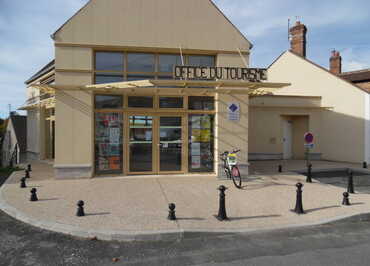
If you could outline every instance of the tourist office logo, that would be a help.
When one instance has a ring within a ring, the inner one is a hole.
[[[240,80],[254,82],[259,82],[267,79],[267,69],[257,68],[247,68],[225,67],[214,67],[192,66],[175,66],[173,76],[175,79],[194,80]]]

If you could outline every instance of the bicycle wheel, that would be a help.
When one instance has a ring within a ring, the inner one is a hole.
[[[237,188],[241,188],[242,182],[240,172],[237,166],[233,166],[232,169],[232,171],[231,176],[234,184]]]

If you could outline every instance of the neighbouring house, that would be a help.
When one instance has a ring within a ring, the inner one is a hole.
[[[1,161],[3,168],[8,166],[26,162],[27,156],[27,117],[15,114],[16,113],[11,113],[10,117],[9,117],[6,129],[4,133],[1,149]]]
[[[342,66],[337,63],[341,61],[339,53],[334,51],[330,60],[330,71],[318,65],[306,58],[306,40],[307,28],[299,22],[290,29],[291,39],[291,50],[284,52],[272,63],[268,69],[269,78],[272,82],[277,80],[291,83],[290,88],[284,88],[270,96],[266,96],[250,99],[249,128],[249,159],[304,159],[306,155],[306,150],[303,137],[306,132],[312,132],[314,136],[314,147],[309,150],[311,159],[319,159],[350,162],[370,162],[370,98],[367,87],[358,83],[368,81],[364,74],[356,79],[357,75],[344,73],[339,75]]]
[[[370,69],[364,69],[346,72],[342,72],[342,58],[340,55],[339,51],[338,51],[333,50],[330,59],[330,70],[331,72],[363,89],[370,92]]]

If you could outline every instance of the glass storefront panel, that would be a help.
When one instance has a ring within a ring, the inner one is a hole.
[[[181,55],[172,55],[160,54],[159,57],[159,64],[158,68],[159,72],[168,72],[172,73],[173,71],[174,66],[178,65],[182,65]]]
[[[188,101],[189,99],[189,110],[214,110],[215,108],[215,101],[214,97],[210,96],[189,96]]]
[[[215,56],[199,55],[189,55],[188,58],[188,65],[193,66],[199,66],[210,67],[214,67],[215,65]]]
[[[152,156],[153,134],[153,116],[129,116],[130,132],[129,140],[130,152],[130,157],[129,166],[130,172],[152,172]]]
[[[122,173],[123,167],[123,158],[122,131],[123,127],[122,120],[122,113],[96,113],[95,116],[95,169],[97,174],[114,173]]]
[[[160,117],[160,151],[160,171],[181,171],[182,155],[182,117]]]
[[[189,172],[214,172],[214,115],[206,114],[196,114],[194,115],[189,115],[189,168]]]
[[[108,70],[108,71],[112,70],[119,71],[123,71],[124,54],[123,53],[115,52],[96,52],[95,59],[95,70]]]
[[[155,56],[154,54],[144,53],[128,53],[128,64],[127,69],[128,67],[128,72],[154,72],[155,70]]]
[[[95,78],[95,84],[113,83],[114,82],[122,82],[124,79],[122,74],[112,73],[96,73]]]
[[[183,97],[160,97],[159,100],[159,107],[162,108],[183,108]]]
[[[137,108],[153,108],[153,97],[151,96],[129,96],[128,99],[128,107]]]
[[[122,102],[123,97],[120,95],[96,95],[95,98],[95,109],[117,109],[122,108],[123,104],[123,100]]]

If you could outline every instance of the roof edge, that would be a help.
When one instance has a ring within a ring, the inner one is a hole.
[[[303,57],[292,52],[288,50],[287,50],[281,54],[278,58],[274,60],[272,64],[267,68],[269,68],[279,60],[284,54],[288,53],[293,55],[309,63],[314,66],[323,70],[332,76],[336,77],[336,78],[341,80],[354,87],[368,94],[370,93],[370,92],[343,78],[342,77],[335,74],[334,74],[327,69],[310,60],[305,57]]]
[[[52,34],[50,35],[51,39],[53,39],[55,42],[55,35],[69,22],[76,16],[84,9],[86,8],[88,4],[91,4],[89,3],[93,0],[90,0],[84,5],[68,19]]]
[[[232,26],[232,28],[233,26],[235,30],[236,29],[239,34],[248,42],[250,46],[249,48],[250,50],[254,47],[253,43],[248,40],[244,34],[240,31],[238,27],[237,28],[233,22],[231,22],[231,21],[221,10],[213,1],[214,0],[208,0],[216,9]]]

